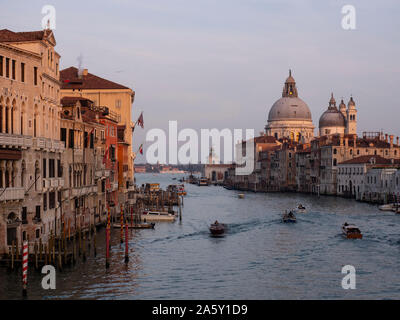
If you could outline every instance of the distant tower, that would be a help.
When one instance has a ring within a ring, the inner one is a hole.
[[[219,164],[220,162],[219,158],[218,158],[214,152],[214,151],[213,147],[211,147],[209,152],[208,163],[209,164]]]
[[[348,101],[348,106],[346,118],[346,134],[356,134],[357,132],[357,110],[355,106],[355,103],[352,97],[351,97],[349,103]]]
[[[346,120],[347,118],[347,111],[346,106],[342,98],[341,101],[341,102],[339,106],[339,110],[343,115]]]

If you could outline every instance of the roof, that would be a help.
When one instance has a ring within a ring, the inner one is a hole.
[[[384,158],[378,155],[365,155],[363,156],[358,157],[339,163],[342,164],[391,164],[393,160]]]
[[[68,106],[75,105],[79,100],[82,104],[82,102],[86,102],[93,103],[93,101],[89,99],[81,97],[68,96],[61,98],[61,105],[66,106]]]
[[[55,41],[54,36],[52,30],[49,29],[37,31],[19,32],[14,32],[10,30],[6,29],[2,29],[1,31],[0,29],[0,42],[20,42],[35,41],[39,41],[47,39],[55,45]]]
[[[88,72],[87,75],[82,75],[80,79],[78,76],[78,69],[75,67],[70,67],[60,71],[60,81],[62,82],[61,89],[130,89],[130,88],[103,78],[102,78]]]

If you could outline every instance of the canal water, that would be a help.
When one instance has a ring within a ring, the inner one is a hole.
[[[154,230],[132,230],[129,243],[130,259],[128,266],[124,262],[124,246],[119,244],[119,232],[116,228],[113,235],[111,266],[109,270],[105,270],[105,231],[101,229],[98,236],[98,255],[95,259],[92,252],[86,263],[79,263],[74,267],[56,273],[56,290],[45,290],[41,288],[42,275],[32,270],[29,274],[28,294],[30,299],[400,299],[400,216],[390,212],[380,212],[376,206],[341,198],[287,193],[245,193],[245,199],[238,199],[238,192],[214,186],[202,187],[186,185],[187,195],[184,199],[183,219],[174,223],[157,223]],[[6,269],[0,267],[0,299],[21,299],[21,273],[8,274]],[[177,181],[173,179],[184,175],[152,174],[136,174],[137,183],[158,182],[164,187]],[[360,227],[365,237],[361,240],[346,240],[341,235],[341,226],[345,221],[354,223]],[[307,208],[307,213],[298,215],[298,224],[285,224],[281,222],[282,211],[296,207],[300,202]],[[343,265],[353,265],[356,270],[356,289],[344,290],[340,284],[344,276],[341,272]],[[215,219],[228,225],[229,229],[223,238],[210,237],[208,227]]]

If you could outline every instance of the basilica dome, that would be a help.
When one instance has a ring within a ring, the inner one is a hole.
[[[346,126],[345,121],[345,119],[342,113],[336,109],[327,109],[321,116],[319,120],[319,126],[320,128],[325,127],[344,127]]]
[[[305,102],[301,99],[297,97],[282,97],[274,103],[269,112],[268,121],[291,120],[307,120],[312,121],[311,113],[309,108]]]
[[[269,111],[267,124],[265,128],[267,135],[273,136],[277,139],[284,138],[288,138],[294,141],[303,142],[309,141],[313,136],[314,127],[312,123],[312,119],[311,112],[307,104],[303,100],[298,97],[298,93],[295,81],[289,70],[289,75],[285,82],[282,93],[282,97],[273,104]]]

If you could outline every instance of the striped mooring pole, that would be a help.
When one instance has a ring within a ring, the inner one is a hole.
[[[111,218],[110,210],[108,207],[108,214],[106,230],[106,269],[108,269],[110,265],[109,261],[110,243],[110,236]]]
[[[23,246],[23,254],[22,275],[23,285],[23,289],[22,293],[23,297],[26,297],[27,295],[27,282],[28,264],[28,241],[24,241]]]
[[[121,230],[120,237],[120,241],[121,245],[123,243],[124,231],[124,214],[122,204],[121,207],[121,211],[120,224]]]
[[[129,253],[128,242],[128,222],[126,222],[125,227],[125,263],[128,263],[129,261],[129,255],[128,251]]]
[[[133,207],[132,205],[130,209],[131,217],[131,227],[133,227]]]

